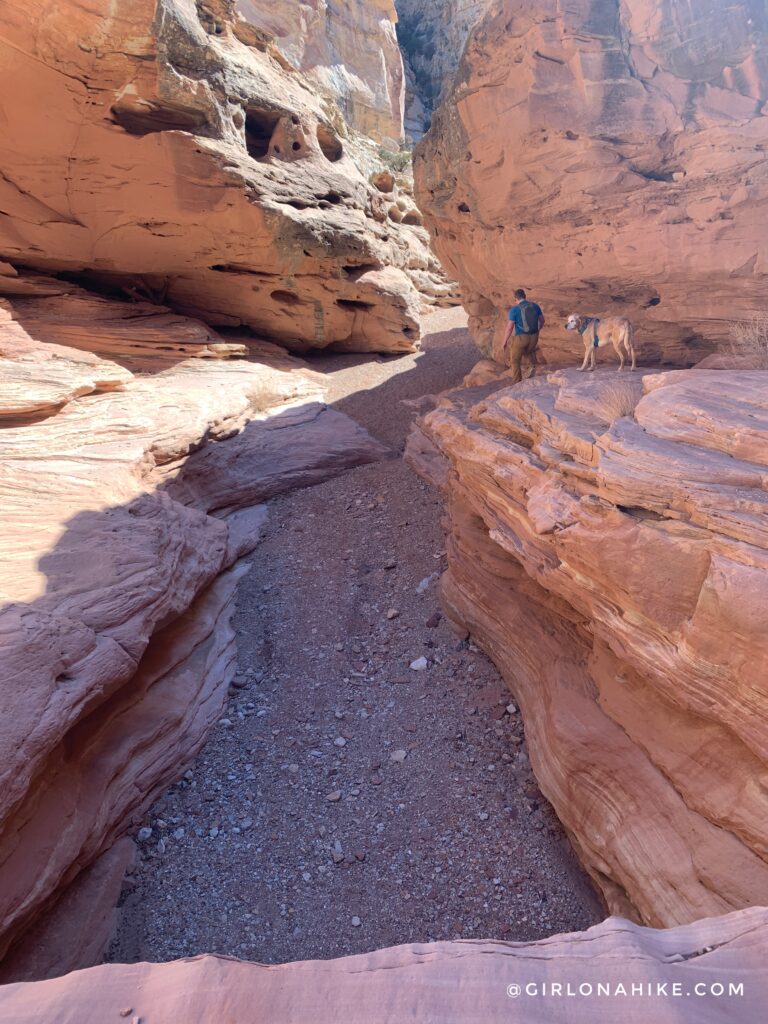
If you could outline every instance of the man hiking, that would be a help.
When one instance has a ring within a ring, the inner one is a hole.
[[[517,303],[510,309],[506,334],[503,349],[506,357],[508,347],[510,351],[509,365],[515,371],[511,379],[513,384],[522,381],[522,358],[527,357],[531,364],[530,377],[535,375],[537,364],[537,352],[540,330],[546,325],[542,310],[536,303],[528,301],[524,289],[519,289],[514,292]]]

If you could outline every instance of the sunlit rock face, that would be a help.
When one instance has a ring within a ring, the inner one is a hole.
[[[395,32],[396,14],[394,0],[323,0],[311,3],[294,0],[236,0],[237,11],[245,21],[272,34],[279,50],[293,66],[305,72],[320,92],[333,98],[338,104],[348,124],[357,131],[378,141],[385,139],[399,141],[403,133],[404,79],[403,64]]]
[[[194,4],[189,0],[96,0],[90,5],[33,3],[22,8],[8,0],[0,0],[0,90],[3,130],[2,175],[0,179],[0,259],[16,265],[87,276],[88,283],[167,305],[217,326],[245,326],[292,349],[327,348],[361,351],[410,352],[418,340],[420,299],[411,275],[435,268],[424,230],[389,217],[390,204],[351,155],[354,147],[339,109],[288,62],[267,35],[240,18],[231,0]],[[393,36],[389,6],[376,11]]]
[[[636,322],[640,362],[691,365],[730,339],[730,322],[765,308],[768,254],[760,211],[768,198],[768,116],[768,14],[761,0],[742,0],[728,5],[628,0],[620,4],[575,0],[564,9],[552,0],[495,0],[472,35],[454,87],[419,150],[416,163],[417,198],[428,219],[439,255],[465,292],[474,334],[483,352],[499,357],[504,315],[518,286],[526,287],[542,304],[551,321],[542,338],[542,351],[553,360],[574,362],[579,356],[579,339],[562,331],[563,318],[573,311],[590,315],[627,314]]]
[[[445,610],[495,661],[521,705],[532,768],[613,913],[664,927],[768,902],[768,640],[768,533],[765,522],[768,457],[768,392],[765,372],[689,370],[642,374],[556,372],[510,387],[486,365],[424,418],[409,442],[407,457],[419,472],[445,490],[449,520],[448,571],[441,582]]]

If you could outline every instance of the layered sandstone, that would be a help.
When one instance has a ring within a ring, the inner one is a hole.
[[[50,5],[37,0],[26,7],[0,0],[0,110],[4,127],[0,183],[0,270],[4,279],[16,266],[69,276],[117,296],[161,305],[218,327],[245,327],[290,349],[331,348],[360,351],[407,352],[419,342],[420,277],[440,275],[425,232],[416,221],[392,214],[392,201],[368,181],[370,170],[338,107],[286,61],[271,38],[239,16],[233,1],[141,0]],[[394,34],[389,5],[358,5],[373,26],[383,20]],[[372,42],[363,22],[355,37]]]
[[[321,3],[296,2],[292,0],[236,0],[236,9],[244,21],[272,35],[279,50],[292,65],[304,72],[322,94],[331,97],[339,106],[348,125],[360,133],[378,141],[387,140],[399,141],[403,135],[404,71],[395,28],[397,17],[394,0],[325,0]]]
[[[463,289],[475,337],[484,353],[499,356],[505,316],[516,287],[527,287],[542,304],[551,321],[542,338],[542,349],[550,360],[576,362],[579,342],[562,330],[562,319],[573,311],[592,315],[627,314],[635,321],[641,363],[690,365],[729,340],[731,323],[764,309],[768,255],[758,212],[768,198],[768,166],[762,156],[768,142],[768,24],[761,0],[739,0],[723,8],[672,0],[661,8],[644,0],[602,4],[576,0],[564,9],[550,1],[494,0],[470,39],[456,83],[416,157],[417,199],[428,217],[439,257]]]
[[[449,569],[442,583],[448,615],[476,638],[500,668],[522,707],[533,770],[613,912],[663,927],[768,901],[767,708],[768,534],[764,526],[768,472],[768,392],[764,373],[691,370],[645,375],[556,373],[512,387],[481,373],[465,388],[444,397],[412,438],[409,455],[416,468],[446,490],[450,516]]]
[[[0,657],[2,661],[0,751],[0,958],[14,945],[19,960],[19,938],[83,870],[98,859],[193,758],[224,704],[235,661],[235,637],[230,623],[236,582],[248,566],[242,559],[258,544],[267,499],[290,487],[309,484],[386,454],[357,424],[323,405],[320,380],[272,345],[250,342],[250,360],[243,345],[225,341],[203,325],[138,305],[124,362],[152,363],[140,350],[160,348],[156,372],[139,375],[80,348],[105,349],[116,356],[126,327],[123,310],[72,287],[62,295],[60,283],[16,277],[0,310],[0,484],[3,513],[0,570]],[[108,932],[108,915],[97,905],[79,920],[79,940],[90,956]],[[38,971],[41,941],[26,943]],[[26,376],[37,382],[24,400]]]
[[[30,985],[15,984],[0,989],[0,1023],[46,1020],[46,1024],[98,1024],[123,1018],[155,1024],[207,1024],[213,1020],[251,1020],[257,1006],[259,1018],[286,1024],[395,1024],[412,1018],[427,1024],[466,1024],[469,1020],[496,1024],[544,1019],[550,1024],[581,1021],[600,1024],[692,1021],[725,1021],[748,1024],[761,1019],[767,992],[764,965],[768,941],[768,912],[756,909],[667,931],[645,929],[615,918],[586,931],[530,944],[470,941],[403,946],[337,960],[266,966],[209,956],[167,964],[109,965]]]

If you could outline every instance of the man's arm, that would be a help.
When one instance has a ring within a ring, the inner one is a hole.
[[[508,319],[507,327],[503,346],[503,350],[506,351],[513,333],[515,326],[514,320]]]

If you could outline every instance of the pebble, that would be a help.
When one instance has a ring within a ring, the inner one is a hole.
[[[384,563],[384,569],[390,570],[396,568],[397,564],[396,560],[391,557]]]
[[[386,616],[388,620],[393,620],[400,616],[400,612],[396,609],[393,608],[388,610]]]
[[[249,830],[252,826],[253,822],[252,818],[248,817],[243,819],[240,823],[239,827],[240,827],[241,831],[245,831]]]
[[[351,922],[352,926],[356,928],[361,926],[362,923],[360,918],[357,916],[353,916],[351,920]]]
[[[506,710],[509,715],[513,715],[517,713],[517,709],[516,705],[512,704],[508,704],[510,705],[507,705]]]
[[[145,826],[138,831],[137,837],[137,841],[141,843],[145,843],[152,837],[153,831],[151,827]]]
[[[185,834],[185,830],[182,826],[174,830],[173,835],[174,839],[179,840],[183,838]]]
[[[416,594],[421,594],[425,592],[433,582],[439,579],[439,573],[435,572],[421,580],[416,589]]]
[[[332,792],[326,796],[326,800],[333,803],[337,802],[341,800],[342,795],[341,791],[337,790]]]
[[[407,751],[403,749],[397,749],[399,750],[392,751],[390,755],[390,760],[397,762],[402,762],[406,759],[407,755]]]
[[[342,737],[337,737],[334,741],[334,745],[337,747],[344,747],[346,744],[346,740]]]
[[[410,663],[410,669],[414,671],[422,671],[428,668],[428,662],[426,657],[422,656]]]

